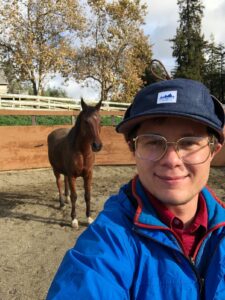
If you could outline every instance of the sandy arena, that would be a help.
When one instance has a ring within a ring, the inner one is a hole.
[[[40,169],[38,170],[30,170],[15,172],[4,172],[0,173],[0,300],[44,300],[50,283],[65,252],[69,248],[73,246],[78,235],[86,228],[85,207],[83,196],[82,180],[78,178],[77,188],[78,194],[77,209],[77,213],[80,224],[79,230],[72,229],[70,225],[70,206],[68,205],[64,210],[60,210],[57,198],[57,193],[54,176],[50,169]],[[128,166],[124,167],[115,166],[111,167],[95,166],[94,171],[94,177],[92,197],[92,214],[94,218],[102,208],[105,201],[109,195],[116,192],[121,185],[129,180],[135,173],[135,167]],[[225,201],[225,167],[221,168],[212,168],[210,178],[209,186],[214,189],[219,197]]]

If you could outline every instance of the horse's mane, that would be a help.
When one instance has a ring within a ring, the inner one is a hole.
[[[83,112],[82,110],[79,115],[77,117],[74,125],[70,130],[68,134],[68,136],[69,144],[73,147],[75,144],[76,138],[81,132],[81,119]]]
[[[84,132],[84,128],[81,127],[81,121],[83,117],[85,118],[89,116],[95,112],[97,110],[96,107],[90,106],[86,106],[86,109],[81,111],[77,117],[76,121],[74,125],[70,130],[68,134],[69,145],[70,144],[73,148],[75,145],[76,141],[76,137]]]

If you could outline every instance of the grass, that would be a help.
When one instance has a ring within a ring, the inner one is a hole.
[[[0,116],[0,126],[23,126],[32,125],[32,117],[30,116]],[[35,118],[37,126],[38,125],[58,125],[71,124],[71,117],[65,116],[36,116]]]
[[[69,116],[37,116],[35,117],[36,125],[44,125],[48,126],[55,125],[72,125],[72,118]],[[0,126],[25,126],[32,125],[32,117],[30,116],[0,116]],[[122,117],[114,116],[115,117],[106,116],[102,116],[101,121],[102,126],[107,126],[116,125],[121,121]]]

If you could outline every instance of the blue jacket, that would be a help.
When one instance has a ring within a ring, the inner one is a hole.
[[[67,252],[56,274],[48,293],[47,300],[55,299],[60,300],[126,300],[130,299],[143,300],[184,300],[195,300],[199,299],[214,300],[225,300],[225,210],[222,203],[206,188],[201,191],[207,205],[209,219],[208,224],[208,231],[197,247],[192,261],[185,256],[179,243],[168,227],[158,219],[154,210],[151,206],[137,177],[132,183],[132,194],[128,198],[129,185],[123,186],[117,195],[111,196],[105,204],[104,209],[97,218],[83,233],[77,241],[75,247]]]

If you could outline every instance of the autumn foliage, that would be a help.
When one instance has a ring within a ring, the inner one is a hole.
[[[42,94],[48,79],[56,74],[60,74],[66,78],[73,78],[78,82],[85,82],[96,86],[100,91],[103,100],[130,101],[132,96],[143,83],[141,79],[144,71],[151,58],[151,49],[148,37],[144,34],[142,27],[146,13],[146,6],[143,1],[135,0],[119,0],[115,1],[97,0],[93,1],[65,0],[0,0],[0,59],[2,66],[11,76],[11,80],[17,80],[30,83],[34,94]]]

